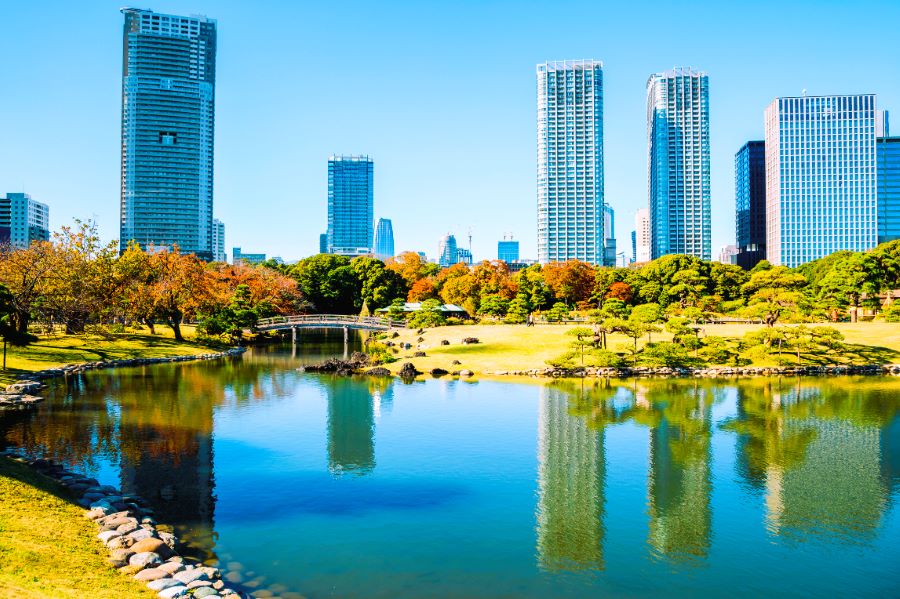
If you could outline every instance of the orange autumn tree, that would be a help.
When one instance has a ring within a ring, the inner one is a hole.
[[[416,282],[423,279],[436,276],[440,270],[438,265],[425,261],[418,253],[412,252],[403,252],[397,256],[388,260],[385,264],[387,268],[396,272],[401,275],[406,282],[408,288],[412,289]]]
[[[545,282],[557,299],[569,305],[575,305],[589,301],[595,283],[595,268],[590,264],[577,260],[569,260],[565,262],[555,262],[544,265],[541,271]]]
[[[173,250],[155,251],[151,250],[148,254],[149,279],[146,289],[152,303],[153,314],[165,321],[172,330],[176,340],[183,341],[181,325],[185,318],[193,318],[201,311],[212,306],[215,302],[215,290],[210,281],[203,262],[193,254],[181,254],[176,245]]]
[[[425,278],[417,280],[408,291],[407,302],[421,302],[430,299],[437,299],[438,295],[436,286],[434,280],[431,278]]]
[[[309,310],[309,305],[304,299],[296,280],[270,268],[259,266],[253,266],[241,263],[233,265],[222,263],[215,263],[208,266],[211,279],[211,290],[218,305],[226,305],[239,285],[246,285],[249,290],[251,305],[260,317],[279,315],[291,315],[303,313]]]

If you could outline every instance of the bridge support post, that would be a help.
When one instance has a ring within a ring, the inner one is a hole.
[[[292,343],[292,344],[296,345],[297,341],[297,327],[291,327]]]
[[[348,327],[344,325],[343,329],[344,339],[344,359],[346,360],[348,356],[348,349],[349,331]]]

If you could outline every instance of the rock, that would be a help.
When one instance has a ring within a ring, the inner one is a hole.
[[[186,586],[182,585],[178,586],[173,586],[165,589],[159,592],[158,596],[164,599],[172,599],[176,597],[180,597],[187,594],[188,590]]]
[[[174,534],[169,533],[160,531],[158,534],[159,538],[171,549],[174,550],[177,542],[177,539]]]
[[[166,559],[172,555],[172,551],[169,546],[160,539],[152,538],[146,538],[135,543],[130,549],[135,553],[151,552],[157,554],[162,559]]]
[[[212,581],[200,580],[196,580],[187,584],[188,589],[198,588],[203,587],[212,587],[213,585]]]
[[[440,343],[441,346],[449,346],[450,344],[451,343],[447,340],[441,340]]]
[[[93,509],[85,512],[84,515],[85,517],[92,520],[96,520],[100,518],[104,517],[104,512],[100,509]]]
[[[213,580],[221,578],[221,573],[219,569],[214,567],[208,566],[202,566],[198,568],[198,569],[207,575],[210,580]]]
[[[136,521],[134,522],[130,522],[122,525],[116,528],[116,531],[120,533],[121,535],[125,535],[138,529],[140,527]]]
[[[421,336],[416,339],[417,343],[421,343],[425,341],[423,337],[421,337]]]
[[[184,565],[179,562],[172,561],[168,561],[157,568],[165,571],[170,574],[173,574],[179,572],[184,569]]]
[[[216,590],[210,587],[200,587],[195,590],[192,595],[196,598],[208,597],[215,596],[219,596]]]
[[[240,572],[234,571],[230,571],[226,573],[225,578],[228,582],[235,583],[242,583],[243,577]]]
[[[275,595],[269,590],[265,589],[261,589],[253,592],[254,597],[261,599],[269,599]]]
[[[129,575],[134,575],[143,570],[143,566],[137,565],[129,565],[131,564],[118,568],[118,571],[124,574]]]
[[[476,344],[480,343],[479,339],[474,337],[467,337],[462,340],[462,343],[467,345],[470,344]]]
[[[426,353],[423,351],[416,351],[415,353],[414,351],[413,357],[426,357]]]
[[[153,533],[146,529],[140,528],[124,536],[132,543],[135,543],[141,540],[146,539],[153,537]]]
[[[461,363],[460,361],[455,359],[450,363],[453,365],[460,365]]]
[[[172,578],[161,578],[151,582],[147,585],[150,589],[158,592],[170,587],[179,586],[183,586],[180,582]]]
[[[221,590],[225,588],[225,583],[223,580],[219,580],[212,583],[212,586],[214,589]]]
[[[115,530],[108,530],[97,534],[97,538],[106,543],[113,539],[117,537],[121,537],[123,534]]]
[[[208,580],[209,576],[198,568],[199,569],[184,570],[173,575],[173,578],[186,585],[194,581],[201,580]]]
[[[133,555],[133,552],[127,549],[116,549],[112,551],[108,560],[115,568],[120,568],[128,565],[129,558]]]
[[[415,366],[412,363],[408,362],[402,365],[399,371],[399,375],[403,378],[413,378],[421,373],[416,370]]]
[[[140,566],[143,568],[154,567],[162,565],[162,560],[159,555],[153,552],[142,552],[140,553],[136,553],[129,558],[129,565]]]
[[[100,523],[101,525],[112,529],[116,529],[120,526],[128,524],[133,524],[137,525],[137,520],[133,518],[123,517],[117,517],[117,518],[106,520]]]
[[[448,371],[444,369],[440,368],[433,368],[430,372],[430,374],[434,377],[440,377],[448,374]]]
[[[365,373],[371,376],[391,376],[391,372],[387,368],[381,367],[378,367],[370,369]]]
[[[473,376],[474,373],[470,370],[461,370],[459,373],[460,376],[467,377]]]
[[[140,581],[149,582],[169,577],[169,573],[157,567],[158,568],[153,568],[145,569],[137,573],[134,577],[135,579]]]

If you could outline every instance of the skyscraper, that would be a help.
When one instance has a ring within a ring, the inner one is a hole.
[[[794,267],[841,250],[862,251],[875,247],[877,240],[876,137],[876,97],[872,94],[843,96],[812,96],[776,98],[765,111],[766,209],[767,226],[766,253],[771,264]]]
[[[328,253],[328,233],[322,233],[319,237],[319,253],[321,254]]]
[[[708,79],[706,73],[686,68],[676,68],[665,72],[651,75],[647,83],[648,162],[651,239],[651,257],[654,259],[667,254],[686,254],[709,260],[711,255],[709,120]]]
[[[550,61],[537,66],[537,138],[538,260],[543,263],[577,259],[600,265],[604,258],[603,205],[604,201],[603,148],[603,81],[602,62],[595,60]]]
[[[441,267],[448,267],[456,264],[459,260],[457,243],[454,235],[448,233],[439,241],[438,258],[438,262]]]
[[[328,252],[351,256],[371,254],[373,249],[374,220],[373,191],[373,161],[367,156],[340,156],[332,155],[328,162]]]
[[[213,260],[219,262],[227,262],[227,257],[225,239],[225,225],[220,219],[213,219]]]
[[[383,261],[388,260],[394,256],[394,239],[391,219],[380,218],[378,221],[375,234],[375,257]]]
[[[519,261],[519,240],[513,240],[511,236],[508,238],[504,235],[504,239],[498,242],[498,260],[508,263]]]
[[[635,262],[640,263],[649,262],[651,259],[651,242],[650,213],[648,208],[641,208],[636,211],[635,218]]]
[[[23,193],[8,193],[5,198],[0,198],[0,244],[8,243],[13,247],[23,249],[29,247],[33,241],[46,241],[50,239],[49,224],[49,209],[47,204],[33,200],[29,194]]]
[[[605,233],[604,250],[604,255],[603,266],[614,267],[616,263],[617,246],[614,234],[614,211],[612,207],[605,203],[603,207],[604,217],[603,224]]]
[[[217,21],[200,16],[185,17],[155,13],[149,10],[125,8],[123,44],[121,181],[120,246],[123,250],[132,239],[143,246],[171,247],[177,244],[182,252],[195,254],[206,260],[213,259],[213,164]]]
[[[745,269],[751,269],[766,256],[766,196],[765,165],[765,141],[750,141],[740,148],[735,157],[736,245],[738,249],[737,264]]]
[[[876,148],[878,167],[878,243],[882,243],[900,239],[900,137],[882,137],[878,139]]]

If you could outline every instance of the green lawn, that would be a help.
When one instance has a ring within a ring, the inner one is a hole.
[[[116,571],[106,562],[107,550],[96,537],[96,526],[82,515],[84,510],[74,504],[66,489],[24,465],[0,456],[0,597],[25,599],[50,598],[78,598],[115,599],[127,597],[156,597],[144,585]]]
[[[395,341],[412,343],[413,349],[399,351],[399,361],[389,366],[395,373],[404,362],[413,362],[419,370],[426,372],[437,367],[450,371],[468,369],[480,374],[501,371],[540,369],[547,367],[546,360],[557,357],[567,350],[572,339],[564,333],[576,325],[538,325],[532,328],[521,325],[464,325],[427,329],[418,343],[419,335],[413,330],[404,330]],[[832,325],[844,334],[849,351],[838,358],[846,363],[900,363],[900,323],[865,322],[861,323],[837,323]],[[724,324],[703,326],[703,334],[741,338],[747,331],[760,329],[764,325]],[[614,351],[620,344],[630,344],[633,340],[617,333],[608,337],[608,347]],[[482,342],[474,345],[461,345],[464,337],[476,337]],[[653,340],[662,340],[671,338],[667,333],[654,333]],[[426,357],[412,358],[417,346],[426,353]],[[762,366],[776,364],[773,360],[754,364]],[[449,340],[450,346],[440,346],[440,340]],[[453,360],[461,361],[461,365],[452,365]],[[639,345],[647,341],[646,336]]]
[[[127,333],[111,335],[107,337],[89,334],[75,335],[58,334],[40,337],[38,341],[24,347],[7,346],[7,367],[0,375],[0,383],[7,384],[20,374],[73,363],[143,357],[159,357],[179,355],[194,355],[210,352],[210,347],[192,342],[193,328],[185,327],[183,331],[186,339],[183,343],[175,341],[169,327],[157,327],[157,334],[141,333]]]

